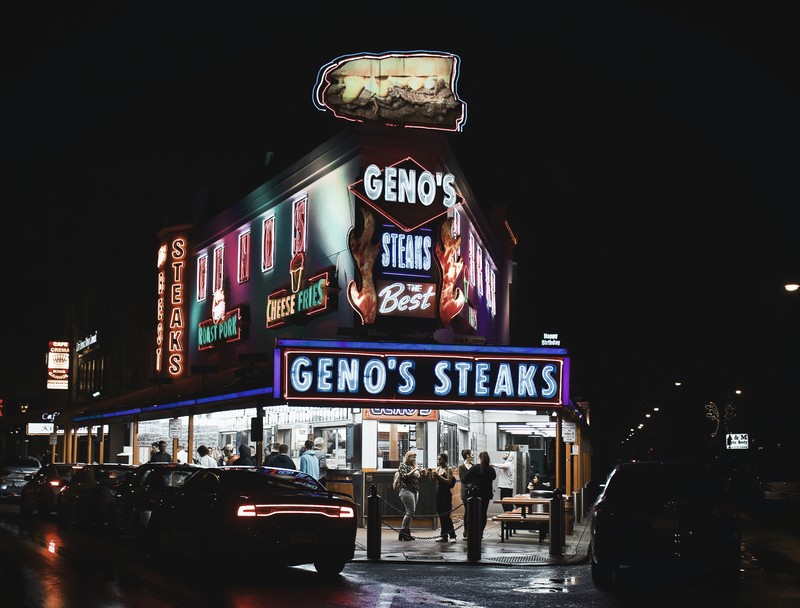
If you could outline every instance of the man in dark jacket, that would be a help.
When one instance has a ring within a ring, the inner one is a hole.
[[[280,444],[278,454],[271,456],[266,465],[267,466],[279,468],[296,470],[296,466],[292,458],[288,456],[289,446],[286,444]]]
[[[151,455],[150,462],[164,462],[168,463],[173,461],[172,455],[165,451],[167,446],[166,441],[162,440],[158,442],[158,451]]]

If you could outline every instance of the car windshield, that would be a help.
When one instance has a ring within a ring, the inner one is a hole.
[[[8,468],[40,468],[41,466],[40,462],[36,459],[31,457],[14,457],[3,460],[2,466]]]
[[[296,491],[319,490],[324,489],[316,480],[298,472],[279,469],[264,468],[254,471],[243,470],[223,478],[223,487],[242,492],[272,490],[292,490]]]

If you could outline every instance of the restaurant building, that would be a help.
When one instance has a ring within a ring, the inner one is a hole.
[[[461,449],[487,450],[495,461],[505,449],[519,450],[517,491],[524,491],[531,470],[549,471],[568,492],[582,484],[590,452],[586,412],[570,402],[569,359],[564,348],[549,346],[511,347],[509,331],[516,268],[513,259],[514,233],[504,218],[485,218],[449,145],[448,137],[461,137],[467,109],[456,93],[459,57],[448,53],[412,53],[347,56],[322,68],[315,91],[319,107],[344,122],[341,132],[205,223],[165,226],[158,234],[152,295],[152,340],[147,351],[152,370],[150,385],[110,398],[79,401],[59,417],[61,453],[66,461],[109,460],[147,461],[151,442],[169,437],[175,457],[192,458],[198,445],[248,444],[260,463],[272,443],[286,443],[296,460],[306,439],[324,437],[334,486],[362,497],[373,483],[385,484],[407,450],[414,448],[422,466],[435,466],[437,453],[446,452],[453,467],[461,460]],[[87,367],[88,358],[75,364],[76,377]],[[434,100],[437,112],[423,111]]]

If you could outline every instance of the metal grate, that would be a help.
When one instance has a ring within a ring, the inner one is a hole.
[[[519,564],[532,563],[546,563],[549,561],[545,556],[537,555],[505,555],[501,556],[497,556],[488,558],[482,558],[481,562],[493,562]]]
[[[440,561],[444,562],[445,560],[443,555],[422,554],[404,553],[406,560],[411,561],[419,560],[430,561]]]

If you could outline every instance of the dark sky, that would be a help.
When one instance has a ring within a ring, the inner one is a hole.
[[[2,17],[2,166],[3,234],[7,255],[0,351],[3,355],[3,379],[40,364],[47,339],[58,329],[70,288],[111,262],[126,276],[151,280],[156,229],[226,208],[338,131],[342,124],[312,107],[311,94],[318,68],[343,53],[422,49],[450,51],[463,58],[458,92],[470,109],[463,133],[448,136],[481,207],[504,204],[520,242],[517,252],[525,310],[524,341],[536,345],[542,331],[560,332],[571,353],[575,380],[600,425],[616,412],[633,416],[642,404],[659,399],[675,376],[685,376],[699,391],[683,408],[702,419],[704,402],[725,399],[733,384],[746,386],[752,411],[784,406],[765,386],[784,386],[797,364],[799,302],[789,300],[780,287],[787,272],[800,270],[798,238],[798,96],[796,24],[783,2],[673,3],[592,2],[527,4],[524,13],[513,3],[472,4],[452,1],[415,3],[332,2],[172,3],[15,3]],[[266,151],[275,152],[272,165],[264,166]]]

